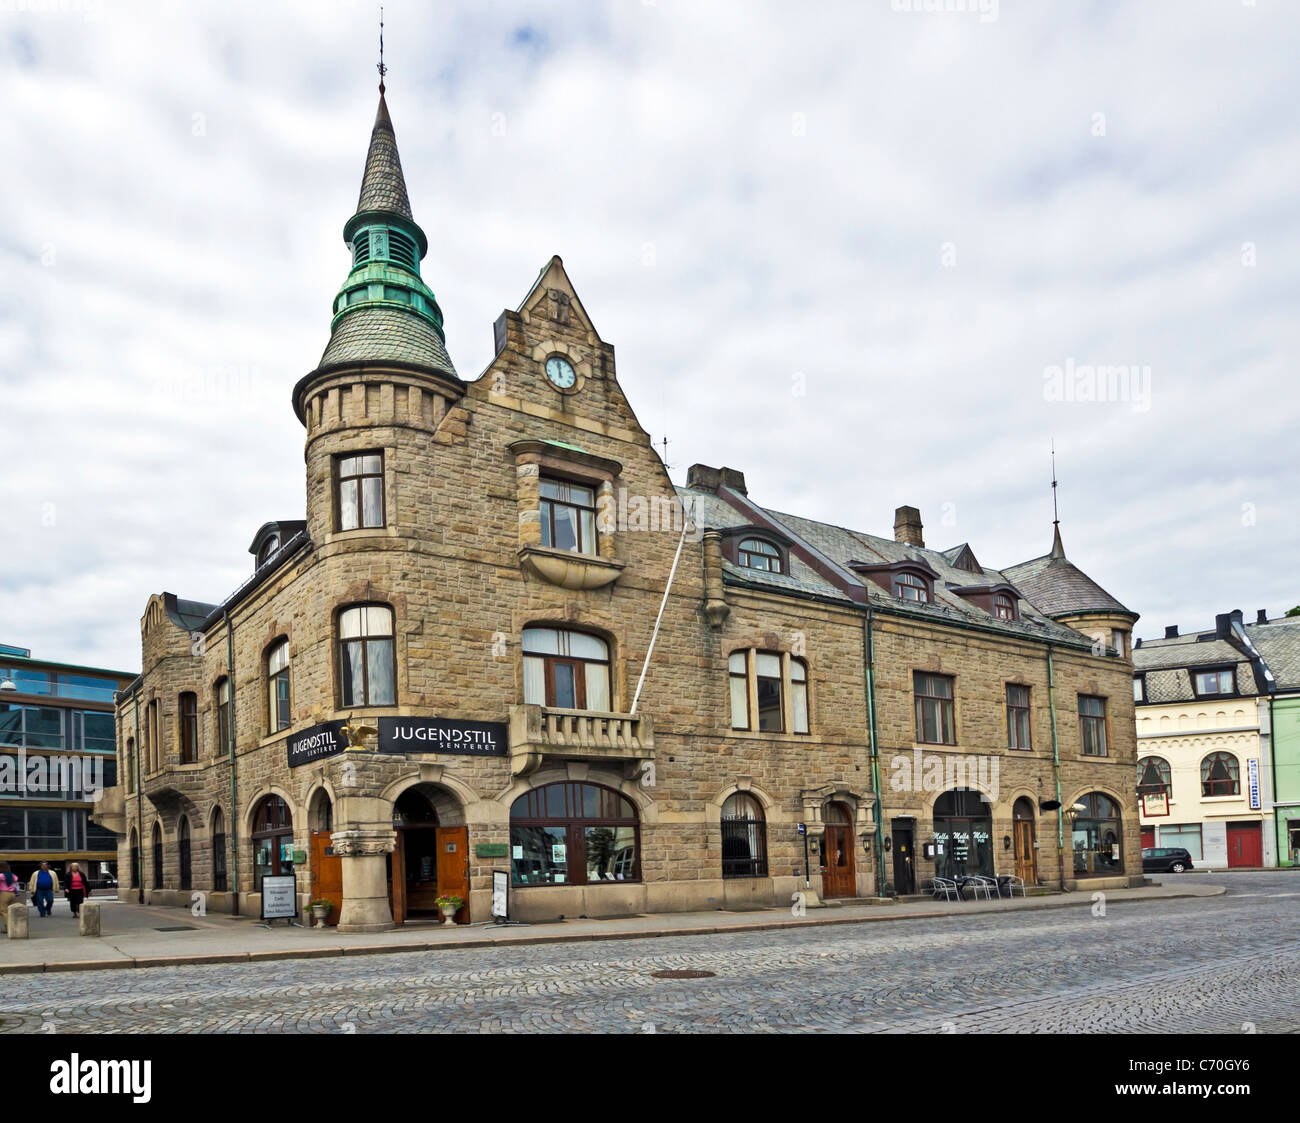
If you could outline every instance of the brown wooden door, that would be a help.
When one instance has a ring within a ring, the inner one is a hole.
[[[389,897],[394,923],[403,924],[406,916],[405,886],[406,879],[404,853],[405,849],[404,829],[396,828],[396,845],[390,856],[389,877]]]
[[[467,826],[437,828],[437,868],[438,890],[440,895],[458,895],[465,902],[454,918],[455,922],[461,924],[469,923],[470,917],[469,904],[469,858],[467,840]]]
[[[828,825],[825,832],[823,847],[823,883],[822,896],[826,898],[849,897],[856,895],[856,884],[852,827],[844,825]]]
[[[311,851],[312,899],[329,899],[333,904],[326,920],[326,925],[337,925],[343,899],[341,858],[334,853],[331,843],[333,832],[312,830],[311,835]]]
[[[1023,880],[1026,885],[1037,885],[1036,853],[1033,846],[1034,838],[1034,826],[1031,820],[1015,820],[1014,825],[1015,855],[1015,874]]]

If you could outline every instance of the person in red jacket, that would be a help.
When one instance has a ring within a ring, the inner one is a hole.
[[[67,888],[66,893],[73,917],[78,916],[81,904],[90,894],[91,890],[87,879],[80,871],[77,862],[72,862],[69,867],[67,873]]]

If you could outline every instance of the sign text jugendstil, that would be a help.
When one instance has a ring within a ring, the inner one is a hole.
[[[431,752],[486,756],[504,756],[508,752],[506,723],[434,718],[380,717],[378,721],[378,751],[394,753]]]

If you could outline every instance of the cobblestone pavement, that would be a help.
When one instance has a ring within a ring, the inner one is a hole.
[[[0,996],[0,1032],[518,1032],[541,1031],[688,1032],[700,1031],[1019,1032],[1300,1032],[1300,875],[1260,874],[1186,875],[1229,886],[1226,896],[1111,905],[1101,917],[1088,908],[707,936],[286,961],[262,964],[8,976]],[[654,978],[652,972],[666,969],[710,970],[715,977],[680,980]]]

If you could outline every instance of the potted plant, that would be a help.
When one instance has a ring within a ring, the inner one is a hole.
[[[309,903],[308,908],[315,921],[318,926],[323,926],[328,915],[333,906],[333,902],[328,899],[317,898],[313,900]]]
[[[464,899],[457,895],[451,894],[438,896],[435,902],[443,917],[443,923],[452,923],[454,916],[464,904]]]

